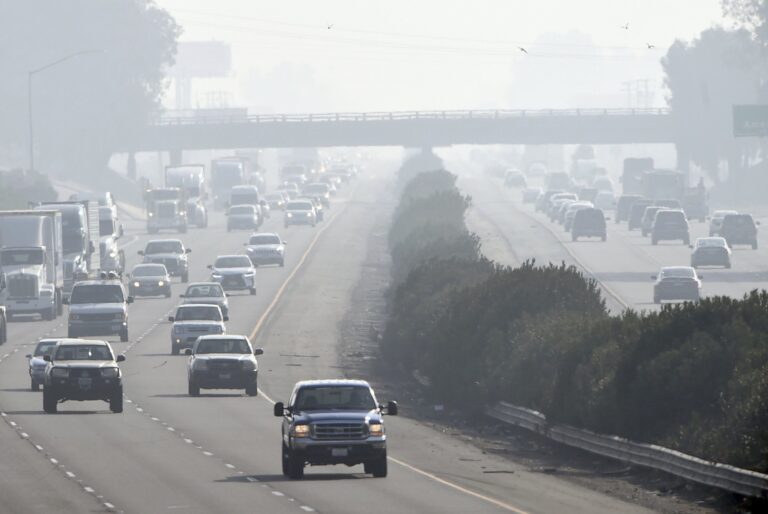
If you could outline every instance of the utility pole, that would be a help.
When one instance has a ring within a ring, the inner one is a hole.
[[[72,53],[60,58],[40,67],[28,71],[27,91],[28,95],[28,119],[29,141],[29,171],[34,170],[34,134],[33,111],[33,78],[37,74],[64,62],[79,56],[88,54],[101,53],[101,50],[84,50]]]

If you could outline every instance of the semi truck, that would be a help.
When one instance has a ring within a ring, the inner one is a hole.
[[[215,209],[224,209],[229,199],[232,187],[243,185],[247,183],[246,171],[246,159],[237,157],[229,157],[227,158],[214,159],[211,164],[211,187]]]
[[[643,194],[643,187],[645,173],[654,169],[655,164],[653,158],[626,158],[623,162],[623,171],[621,179],[622,185],[623,195]]]
[[[697,219],[702,222],[706,219],[708,212],[708,196],[702,182],[696,187],[689,187],[686,172],[675,170],[655,169],[643,172],[641,194],[647,198],[654,201],[674,199],[679,201],[688,219]]]
[[[208,196],[205,179],[205,166],[201,164],[185,164],[187,165],[169,166],[165,167],[165,188],[177,188],[183,191],[186,197],[186,201],[183,205],[187,212],[186,218],[188,224],[193,224],[198,227],[203,228],[207,227],[208,221],[207,210],[205,206],[205,202]]]
[[[82,201],[58,202],[43,202],[34,208],[38,210],[56,210],[61,212],[62,218],[62,232],[64,260],[64,298],[68,298],[73,286],[76,281],[85,279],[100,266],[101,260],[99,240],[99,209],[97,201],[87,200]]]
[[[2,276],[0,298],[8,316],[38,314],[45,320],[51,320],[63,313],[64,279],[64,262],[62,228],[62,213],[56,210],[20,210],[18,211],[0,211],[0,272]]]
[[[186,207],[187,199],[185,190],[177,188],[158,188],[146,191],[145,196],[145,203],[147,214],[147,232],[150,234],[155,234],[162,230],[175,230],[181,233],[186,233],[188,227],[187,212]]]

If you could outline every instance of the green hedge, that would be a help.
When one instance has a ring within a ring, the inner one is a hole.
[[[658,312],[643,314],[629,311],[617,316],[609,315],[596,283],[572,267],[526,263],[515,269],[494,264],[481,256],[478,238],[467,230],[463,217],[471,202],[456,189],[455,176],[445,171],[422,173],[404,185],[388,238],[393,261],[393,280],[382,346],[384,358],[408,371],[417,370],[430,379],[434,399],[468,411],[502,399],[542,411],[550,420],[664,445],[706,458],[768,472],[768,293],[755,291],[740,300],[723,297],[707,298],[699,302],[665,306]]]
[[[54,201],[58,199],[57,194],[46,175],[33,171],[12,170],[0,172],[0,209],[4,210],[15,209],[28,209],[29,202],[50,201]]]

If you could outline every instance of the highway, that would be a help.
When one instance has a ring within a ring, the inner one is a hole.
[[[606,243],[595,239],[582,239],[574,243],[561,225],[549,221],[546,215],[535,212],[533,205],[522,205],[521,190],[516,188],[505,188],[500,181],[470,172],[460,180],[460,188],[473,199],[473,211],[468,218],[469,228],[481,236],[484,251],[488,257],[502,264],[515,265],[525,260],[535,258],[539,264],[564,262],[576,265],[600,283],[609,308],[616,313],[628,308],[642,311],[658,310],[659,306],[653,303],[653,275],[657,274],[662,266],[689,265],[691,250],[680,242],[661,242],[654,247],[649,238],[643,238],[639,230],[629,231],[625,222],[616,225],[612,218],[607,222],[608,237]],[[739,298],[751,290],[768,288],[768,233],[758,230],[759,246],[757,251],[748,246],[737,246],[733,249],[732,269],[702,268],[698,271],[702,279],[702,296],[724,295]],[[690,220],[691,243],[697,238],[708,236],[708,224]],[[609,211],[607,215],[610,219],[614,213]]]
[[[328,219],[316,228],[292,227],[284,231],[280,214],[267,221],[264,230],[276,230],[288,241],[287,266],[258,268],[258,296],[232,295],[228,332],[252,334],[255,345],[266,349],[260,360],[260,396],[252,398],[230,391],[206,391],[199,399],[186,396],[186,356],[169,356],[169,324],[166,320],[184,286],[175,284],[173,299],[138,299],[130,308],[130,343],[112,342],[115,349],[128,355],[123,365],[126,405],[124,414],[110,414],[105,402],[68,402],[60,406],[58,415],[43,415],[41,393],[30,392],[25,355],[40,336],[65,334],[65,316],[51,322],[15,322],[10,325],[9,342],[0,348],[0,470],[7,479],[0,481],[1,512],[80,512],[93,511],[146,512],[301,512],[358,513],[417,512],[421,513],[560,512],[647,512],[642,508],[492,455],[457,437],[436,430],[408,416],[388,418],[390,473],[384,480],[362,475],[362,466],[308,468],[305,481],[287,480],[280,472],[278,419],[272,416],[272,401],[285,400],[296,380],[346,376],[339,353],[339,327],[350,306],[353,291],[363,272],[370,229],[389,212],[392,171],[388,169],[362,177],[335,200]],[[183,238],[190,249],[191,281],[207,279],[206,266],[219,254],[241,252],[248,232],[225,232],[223,215],[215,214],[207,230],[192,230]],[[140,258],[135,254],[149,239],[139,221],[127,220],[124,244],[130,267]]]

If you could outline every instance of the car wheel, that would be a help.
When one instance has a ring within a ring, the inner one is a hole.
[[[177,355],[180,353],[180,349],[174,344],[172,344],[171,349],[171,355]]]
[[[279,264],[280,267],[284,267],[285,262],[284,259],[282,259]]]
[[[654,237],[652,237],[652,245],[656,245],[658,244],[658,240]]]
[[[752,244],[752,248],[753,250],[757,250],[758,249],[758,245],[757,241],[754,241]]]
[[[691,238],[687,237],[683,239],[683,244],[687,246],[690,245],[690,239]]]
[[[44,387],[43,392],[43,406],[44,412],[49,414],[53,414],[57,413],[57,409],[58,399],[54,394],[51,388]]]
[[[655,304],[659,304],[661,303],[661,299],[659,297],[655,296],[654,295],[653,303]]]
[[[179,228],[179,233],[187,233],[187,226],[185,225]]]
[[[305,464],[303,458],[296,456],[293,452],[289,450],[288,453],[288,474],[289,478],[294,479],[302,479],[304,476],[304,470]]]
[[[289,476],[289,451],[283,443],[281,447],[282,474],[287,477]]]
[[[182,283],[187,283],[189,279],[189,276],[188,271],[184,271],[181,276],[181,279]]]
[[[55,306],[52,306],[52,307],[41,312],[41,316],[42,320],[46,321],[50,321],[54,319],[55,317]]]
[[[601,237],[602,242],[606,242],[607,238],[607,235],[605,234],[604,233]]]
[[[387,457],[386,452],[381,456],[374,460],[366,462],[364,465],[364,469],[366,473],[371,473],[374,477],[379,478],[383,478],[387,476],[388,472]]]
[[[200,394],[200,388],[198,384],[192,380],[191,379],[188,383],[188,394],[193,397],[198,397]]]
[[[123,413],[123,392],[121,387],[120,389],[113,393],[109,399],[109,403],[111,412],[116,413]]]
[[[165,298],[170,298],[172,295],[171,289],[169,288],[168,288],[165,293]]]
[[[257,293],[256,288],[251,288],[249,289],[250,295],[256,295]]]
[[[255,379],[253,383],[246,386],[245,391],[246,395],[251,397],[259,395],[258,394],[258,387],[257,382]]]
[[[120,335],[120,341],[123,342],[128,342],[129,340],[129,335],[127,327],[126,329],[121,332]]]
[[[31,391],[39,391],[40,387],[40,384],[36,381],[34,379],[32,380],[31,381]]]
[[[725,268],[727,269],[731,269],[731,262],[729,261],[725,263]]]

